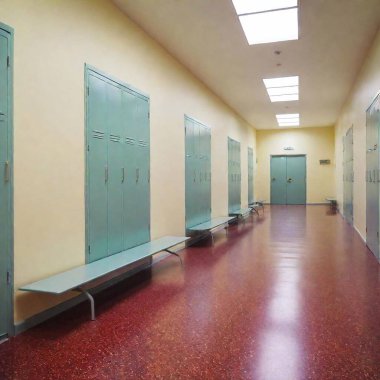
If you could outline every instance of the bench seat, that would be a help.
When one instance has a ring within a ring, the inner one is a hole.
[[[187,230],[191,231],[195,231],[193,232],[200,231],[208,231],[227,223],[231,220],[235,218],[236,217],[232,217],[228,216],[230,217],[222,217],[214,218],[209,221],[200,224],[192,227]]]
[[[88,297],[92,305],[92,319],[94,319],[93,304],[92,296],[86,291],[80,288],[85,285],[110,273],[160,252],[165,251],[178,256],[175,252],[169,251],[170,248],[182,243],[189,239],[188,237],[165,236],[161,238],[135,247],[107,257],[88,264],[83,265],[29,284],[23,286],[18,289],[25,291],[40,292],[54,294],[58,295],[72,290],[81,291]]]
[[[244,208],[235,211],[229,212],[230,216],[240,217],[244,217],[244,216],[249,214],[252,210],[252,208]]]

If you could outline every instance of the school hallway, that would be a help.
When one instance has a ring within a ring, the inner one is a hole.
[[[168,257],[155,263],[152,267],[95,296],[97,307],[97,321],[89,321],[87,302],[82,304],[0,345],[0,376],[1,380],[86,379],[238,379],[279,380],[380,379],[380,267],[374,255],[368,250],[358,234],[342,217],[327,206],[266,206],[264,213],[247,218],[246,222],[230,226],[227,234],[222,230],[215,234],[215,243],[204,241],[180,252],[184,262],[183,268],[176,257]]]

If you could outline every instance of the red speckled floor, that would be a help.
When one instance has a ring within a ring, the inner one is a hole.
[[[233,379],[285,380],[380,379],[380,266],[353,229],[338,215],[334,215],[324,206],[279,206],[266,209],[265,217],[254,216],[245,223],[230,228],[228,238],[222,232],[217,234],[214,248],[207,242],[183,251],[184,269],[174,256],[156,263],[151,272],[145,271],[97,296],[97,321],[90,322],[88,304],[83,304],[5,343],[0,346],[0,379],[7,379]]]

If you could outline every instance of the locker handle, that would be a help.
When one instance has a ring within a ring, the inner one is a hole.
[[[7,161],[5,162],[4,171],[4,180],[6,183],[9,182],[10,178],[10,166],[9,161]]]
[[[274,177],[273,176],[272,181],[275,181],[277,179]]]
[[[109,167],[105,166],[105,183],[109,182],[108,181],[108,168]]]
[[[139,179],[139,170],[137,167],[136,172],[136,183],[138,183]]]
[[[120,182],[124,183],[125,179],[125,169],[123,166],[122,171],[122,181]]]
[[[292,178],[288,178],[287,181],[288,183],[292,183],[293,179],[292,181]]]
[[[196,170],[194,170],[193,182],[195,183],[196,181]]]

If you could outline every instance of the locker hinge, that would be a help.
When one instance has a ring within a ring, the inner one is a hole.
[[[89,86],[87,86],[87,96],[89,96]]]
[[[91,254],[91,248],[89,244],[88,249],[88,253]]]
[[[7,284],[10,285],[11,283],[11,276],[9,271],[7,271]]]
[[[150,119],[150,112],[148,112],[148,119]]]
[[[90,147],[88,143],[87,147],[87,151],[90,151]]]
[[[7,56],[7,67],[10,67],[10,56]]]

